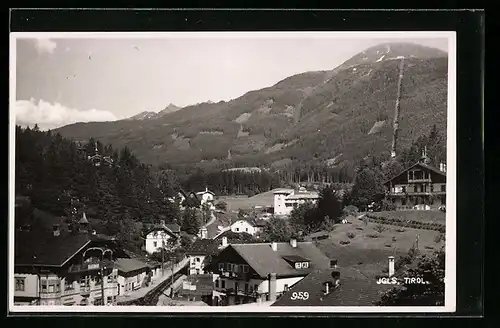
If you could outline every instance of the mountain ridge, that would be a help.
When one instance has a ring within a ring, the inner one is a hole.
[[[143,161],[153,164],[167,162],[180,163],[210,163],[218,165],[271,165],[286,160],[305,162],[308,158],[328,161],[342,153],[342,159],[336,159],[341,165],[343,161],[353,162],[370,154],[382,154],[388,151],[392,135],[391,120],[394,109],[399,62],[404,56],[405,66],[401,104],[402,113],[400,141],[401,147],[429,130],[431,120],[442,130],[446,128],[447,52],[410,43],[388,43],[369,48],[355,55],[332,70],[305,72],[288,77],[269,87],[250,91],[230,101],[214,103],[208,102],[188,106],[154,117],[137,121],[96,123],[79,123],[56,129],[64,136],[79,140],[93,137],[118,146],[128,145]]]

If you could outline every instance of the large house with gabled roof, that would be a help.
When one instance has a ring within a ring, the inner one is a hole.
[[[230,244],[222,250],[213,260],[211,264],[211,271],[219,277],[215,281],[215,292],[222,298],[218,304],[230,305],[255,302],[272,301],[278,297],[314,270],[329,268],[330,259],[311,242],[298,242],[293,238],[289,243],[264,243]]]
[[[420,160],[410,167],[396,175],[384,183],[386,189],[385,198],[387,201],[394,204],[396,210],[430,210],[442,208],[446,206],[446,164],[441,163],[439,169],[432,166],[426,152],[424,151]]]

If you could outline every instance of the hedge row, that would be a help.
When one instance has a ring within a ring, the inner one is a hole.
[[[378,217],[372,214],[367,214],[366,216],[370,222],[382,224],[399,226],[404,227],[411,228],[437,231],[443,233],[445,232],[445,225],[443,224],[432,222],[424,222],[413,220],[405,220],[397,218]]]

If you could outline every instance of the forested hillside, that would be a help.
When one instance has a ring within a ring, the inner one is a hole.
[[[402,85],[400,127],[398,145],[402,148],[410,146],[418,137],[429,132],[433,124],[443,134],[446,130],[448,60],[446,53],[435,49],[407,43],[390,43],[370,48],[354,56],[341,65],[328,71],[306,72],[289,77],[269,87],[248,92],[232,101],[214,103],[208,102],[185,107],[165,115],[148,117],[140,120],[125,120],[113,122],[79,123],[57,129],[61,134],[75,140],[87,140],[90,136],[119,147],[128,146],[143,162],[155,165],[165,164],[192,165],[206,169],[253,166],[286,171],[290,174],[289,180],[297,180],[297,170],[311,179],[323,181],[352,179],[356,162],[368,156],[388,157],[392,138],[392,128],[400,61],[404,56],[404,71]],[[336,173],[311,176],[313,172],[324,171],[325,168],[334,168]]]

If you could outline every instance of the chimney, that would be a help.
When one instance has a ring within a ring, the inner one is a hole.
[[[222,241],[221,245],[222,247],[226,247],[228,244],[227,238],[228,237],[224,236],[222,237]]]
[[[294,248],[298,247],[297,246],[297,240],[294,238],[293,237],[290,241],[290,245]]]
[[[272,242],[271,245],[271,247],[273,251],[277,251],[277,243],[276,242]]]
[[[276,273],[270,273],[268,278],[269,290],[269,298],[268,300],[273,302],[276,301]]]
[[[59,226],[58,224],[54,224],[53,227],[53,236],[60,236],[60,231]]]
[[[389,277],[391,277],[393,276],[395,271],[395,267],[394,256],[389,256],[389,269],[388,273]]]
[[[336,269],[337,267],[338,260],[330,260],[330,268],[332,269]]]
[[[338,271],[332,271],[331,275],[333,279],[333,288],[335,288],[339,287],[340,283],[340,272]]]

